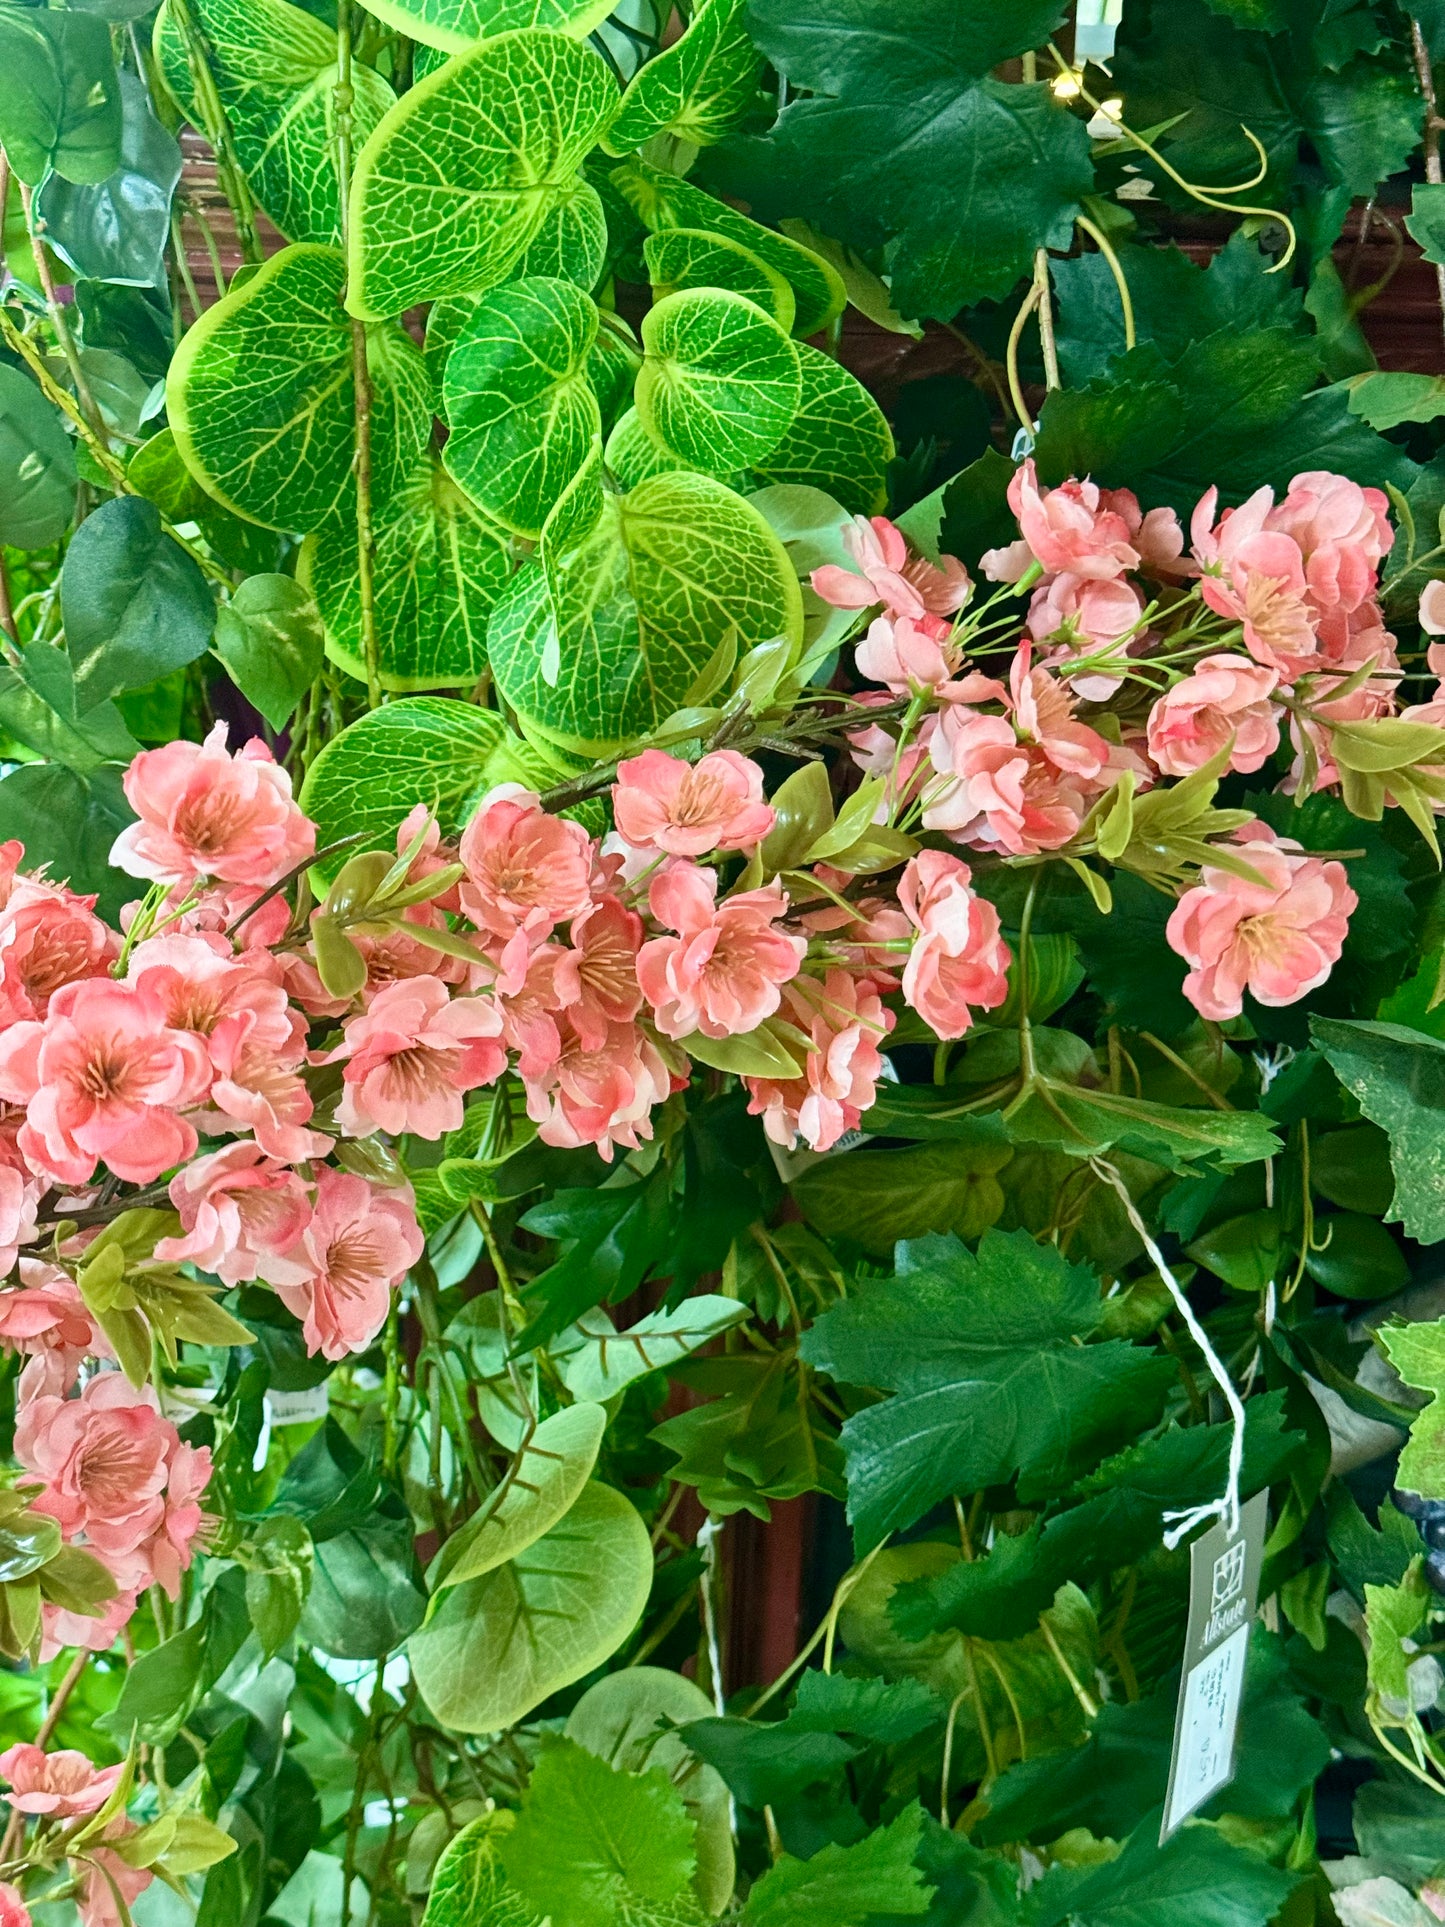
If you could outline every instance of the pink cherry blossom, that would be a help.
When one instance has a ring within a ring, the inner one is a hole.
[[[261,741],[251,739],[233,756],[226,751],[227,726],[216,723],[203,745],[179,740],[136,756],[123,779],[125,794],[140,820],[120,833],[111,851],[111,863],[133,875],[168,884],[183,884],[200,877],[265,888],[314,854],[316,829],[293,802],[290,778]]]
[[[597,898],[570,925],[570,947],[556,955],[552,986],[559,1006],[565,1010],[584,1047],[592,1044],[601,1049],[612,1025],[631,1021],[644,1001],[637,977],[637,955],[643,939],[643,920],[610,893]]]
[[[619,764],[612,796],[616,827],[629,844],[693,858],[715,850],[752,849],[773,827],[776,812],[764,801],[762,771],[753,760],[726,748],[705,754],[695,765],[651,748]]]
[[[283,985],[270,980],[263,967],[251,959],[239,960],[201,935],[167,935],[141,942],[131,954],[127,979],[157,998],[170,1029],[192,1032],[208,1040],[224,1023],[233,1026],[244,1019],[251,1040],[292,1065],[304,1056],[306,1029],[304,1018],[290,1009]]]
[[[1232,743],[1229,768],[1248,774],[1258,770],[1279,745],[1279,718],[1269,699],[1279,683],[1276,670],[1238,656],[1216,655],[1207,657],[1153,705],[1148,722],[1148,754],[1165,774],[1182,777],[1201,767]]]
[[[852,570],[830,563],[811,572],[811,586],[823,601],[843,609],[864,609],[881,603],[889,615],[936,628],[966,603],[972,585],[962,563],[952,556],[943,556],[937,565],[918,555],[910,557],[908,543],[901,530],[885,518],[855,516],[843,533],[843,543],[856,568]]]
[[[767,1136],[787,1149],[801,1139],[813,1151],[826,1151],[857,1126],[864,1112],[871,1108],[884,1064],[879,1045],[894,1025],[894,1014],[884,1009],[875,987],[842,968],[831,968],[820,980],[799,976],[784,990],[783,1009],[789,1021],[810,1038],[811,1047],[804,1058],[801,1075],[792,1079],[744,1078],[750,1094],[749,1113],[761,1116]]]
[[[345,1089],[336,1114],[342,1130],[358,1137],[379,1130],[434,1139],[461,1126],[464,1092],[495,1081],[507,1065],[506,1047],[500,1040],[504,1018],[494,998],[479,996],[450,999],[446,985],[429,976],[394,981],[379,991],[363,1014],[348,1022],[337,1057],[345,1057]]]
[[[1418,616],[1419,626],[1426,634],[1436,636],[1445,635],[1445,580],[1437,578],[1427,583],[1419,599]],[[1431,667],[1437,675],[1445,673],[1436,667],[1432,660]],[[1440,645],[1431,645],[1432,650]]]
[[[1089,806],[1082,785],[1064,778],[1040,747],[1020,740],[1008,718],[983,715],[969,709],[946,711],[932,747],[933,765],[948,781],[931,787],[923,816],[923,825],[980,848],[996,848],[1012,854],[1032,854],[1062,846],[1075,835]]]
[[[590,901],[591,841],[581,824],[543,812],[533,793],[512,787],[485,800],[462,835],[459,857],[468,872],[460,885],[461,907],[478,927],[505,941],[520,933],[542,942],[558,924],[580,913]]]
[[[845,906],[835,901],[801,914],[799,922],[813,937],[825,940],[815,947],[881,995],[899,987],[902,950],[907,949],[913,928],[895,901],[879,897],[862,897]],[[813,871],[818,880],[841,894],[853,879],[827,865],[817,865]]]
[[[1395,537],[1388,520],[1388,500],[1382,489],[1360,486],[1346,477],[1326,471],[1307,471],[1294,476],[1284,500],[1269,514],[1269,526],[1293,539],[1302,555],[1309,592],[1317,607],[1355,609],[1373,594],[1379,565],[1392,546]]]
[[[1119,686],[1123,675],[1097,665],[1079,672],[1068,666],[1077,658],[1106,652],[1118,655],[1121,642],[1137,629],[1145,604],[1137,589],[1120,577],[1102,581],[1065,572],[1051,578],[1035,591],[1027,618],[1028,629],[1036,641],[1052,641],[1056,646],[1051,659],[1079,694],[1089,701],[1105,701]]]
[[[107,1652],[114,1646],[135,1612],[139,1596],[136,1588],[117,1592],[103,1604],[95,1615],[82,1614],[46,1601],[42,1602],[40,1659],[44,1665],[64,1650],[80,1648],[93,1652]],[[0,1927],[6,1926],[1,1916]]]
[[[17,1743],[0,1755],[0,1775],[10,1782],[10,1791],[3,1796],[15,1811],[29,1815],[63,1819],[94,1813],[103,1806],[121,1777],[121,1764],[98,1770],[83,1753],[65,1748],[48,1754],[38,1745]]]
[[[899,883],[899,903],[918,933],[903,974],[903,997],[942,1039],[960,1038],[973,1024],[973,1010],[997,1008],[1007,997],[1011,954],[1001,935],[997,909],[972,891],[970,866],[947,853],[926,849],[908,862]]]
[[[1050,574],[1068,572],[1079,577],[1106,581],[1144,564],[1167,571],[1182,550],[1182,535],[1171,510],[1153,510],[1145,517],[1132,490],[1104,490],[1090,479],[1072,479],[1052,489],[1041,489],[1032,457],[1013,474],[1007,497],[1020,526],[1022,542],[984,554],[982,567],[991,580],[1018,580],[1032,560]]]
[[[1259,884],[1212,865],[1203,868],[1200,884],[1183,895],[1167,923],[1169,945],[1192,966],[1182,989],[1204,1017],[1220,1022],[1240,1015],[1246,989],[1262,1004],[1277,1006],[1291,1004],[1325,982],[1339,956],[1357,900],[1341,862],[1313,857],[1258,822],[1239,832],[1235,848],[1263,879]]]
[[[59,1362],[58,1382],[68,1384],[79,1361],[87,1356],[109,1357],[112,1349],[96,1326],[73,1279],[64,1270],[44,1260],[29,1258],[19,1261],[20,1286],[0,1292],[0,1342],[30,1357],[53,1358]]]
[[[586,1042],[570,1022],[562,1022],[557,1057],[538,1079],[525,1079],[528,1115],[538,1124],[541,1141],[563,1149],[593,1145],[609,1163],[617,1146],[630,1151],[652,1135],[651,1112],[667,1098],[675,1084],[659,1045],[636,1023],[611,1023],[602,1039]]]
[[[154,1249],[157,1260],[172,1263],[188,1261],[230,1286],[267,1274],[268,1260],[287,1251],[298,1241],[310,1220],[311,1208],[305,1185],[293,1171],[265,1155],[257,1143],[244,1141],[227,1145],[185,1166],[170,1182],[170,1198],[180,1216],[183,1236],[162,1239]]]
[[[274,1287],[285,1305],[301,1320],[308,1350],[334,1360],[368,1348],[385,1323],[394,1290],[425,1248],[409,1189],[382,1189],[351,1173],[320,1166],[313,1215],[305,1232],[283,1259],[271,1262]]]
[[[33,1927],[32,1917],[19,1890],[8,1881],[0,1881],[0,1927]]]
[[[314,1108],[310,1092],[291,1061],[276,1055],[263,1034],[257,1035],[252,1013],[244,1011],[219,1023],[207,1043],[215,1076],[208,1101],[223,1124],[251,1131],[264,1153],[287,1164],[327,1155],[333,1141],[323,1133],[307,1128]]]
[[[117,1177],[145,1184],[193,1154],[197,1141],[194,1127],[178,1113],[203,1099],[211,1081],[211,1066],[203,1042],[189,1033],[168,1028],[160,999],[136,984],[90,979],[64,986],[52,999],[46,1023],[21,1022],[0,1033],[0,1098],[27,1105],[26,1122],[19,1134],[20,1149],[37,1171],[68,1184],[86,1182],[102,1157]]]
[[[120,938],[93,914],[94,897],[79,897],[67,889],[39,879],[21,878],[15,883],[0,914],[0,1012],[7,1021],[45,1017],[52,994],[70,982],[104,975],[120,949]]]
[[[9,1164],[0,1164],[0,1277],[8,1274],[15,1264],[20,1247],[33,1239],[36,1231],[38,1204],[42,1189],[37,1182]]]
[[[697,1029],[713,1038],[751,1031],[779,1008],[782,985],[797,974],[807,947],[805,938],[778,930],[775,923],[787,910],[787,896],[779,884],[737,895],[716,904],[717,874],[678,860],[657,875],[650,884],[649,903],[653,918],[677,935],[657,937],[643,945],[638,957],[638,980],[664,1035],[679,1039]]]
[[[81,1927],[125,1927],[127,1915],[121,1912],[121,1902],[127,1910],[156,1877],[150,1868],[134,1868],[108,1844],[86,1844],[83,1857],[72,1860],[72,1866],[79,1880],[79,1890],[76,1897]],[[105,1841],[119,1841],[137,1830],[136,1824],[123,1815],[119,1815],[106,1826]]]
[[[909,618],[880,616],[872,622],[863,640],[856,645],[855,660],[859,673],[871,680],[886,684],[894,693],[905,695],[924,690],[933,691],[956,674],[961,662],[961,650]]]

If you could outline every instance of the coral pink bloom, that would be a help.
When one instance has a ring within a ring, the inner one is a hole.
[[[77,1286],[68,1274],[55,1265],[36,1259],[21,1259],[19,1267],[20,1287],[0,1292],[0,1342],[32,1357],[54,1357],[62,1363],[61,1380],[69,1380],[78,1361],[87,1356],[111,1356],[111,1347],[96,1328]]]
[[[887,518],[855,516],[843,533],[843,541],[857,572],[830,563],[811,572],[812,589],[828,604],[845,609],[862,609],[882,603],[889,615],[936,627],[966,603],[972,584],[961,562],[952,556],[943,556],[938,566],[921,556],[910,557],[907,539]]]
[[[222,1021],[208,1041],[215,1077],[210,1093],[210,1105],[229,1125],[250,1130],[266,1155],[291,1164],[326,1155],[333,1143],[326,1134],[307,1129],[314,1110],[311,1094],[291,1063],[279,1059],[264,1039],[253,1034],[252,1013],[245,1012]]]
[[[459,854],[467,873],[460,886],[461,905],[474,924],[505,941],[521,931],[541,942],[556,925],[580,913],[590,901],[591,840],[580,824],[542,811],[533,793],[511,786],[485,800],[463,833]]]
[[[509,1048],[519,1053],[517,1068],[524,1081],[540,1078],[555,1064],[562,1049],[560,1025],[563,1005],[557,979],[564,952],[559,944],[544,944],[530,957],[525,976],[515,989],[500,991],[497,1000],[503,1015],[503,1038]]]
[[[926,849],[908,863],[899,882],[899,901],[918,934],[903,974],[903,997],[942,1039],[959,1038],[972,1026],[974,1009],[992,1009],[1005,1002],[1011,954],[1001,936],[997,909],[972,891],[969,865],[946,853]]]
[[[151,1387],[136,1389],[118,1372],[104,1372],[90,1379],[76,1399],[44,1395],[29,1400],[17,1414],[14,1450],[21,1463],[45,1483],[34,1508],[55,1518],[68,1541],[80,1535],[127,1590],[158,1582],[174,1598],[203,1516],[198,1502],[212,1471],[209,1451],[182,1443],[174,1425],[159,1413]]]
[[[1172,948],[1192,966],[1182,989],[1204,1017],[1220,1022],[1240,1015],[1246,989],[1262,1004],[1277,1006],[1293,1003],[1324,982],[1338,958],[1357,899],[1341,862],[1313,857],[1257,822],[1238,833],[1237,850],[1264,879],[1259,884],[1212,866],[1204,867],[1200,885],[1184,893],[1168,922],[1166,935]]]
[[[814,1151],[826,1151],[858,1125],[863,1113],[871,1107],[884,1066],[879,1044],[893,1027],[894,1015],[883,1008],[875,987],[840,968],[828,969],[822,981],[799,976],[784,991],[783,1009],[790,1022],[809,1036],[812,1047],[805,1056],[801,1075],[793,1079],[744,1078],[750,1094],[749,1113],[761,1116],[769,1139],[791,1149],[800,1137]]]
[[[964,708],[944,712],[932,745],[933,766],[948,780],[929,789],[923,817],[924,826],[982,848],[996,848],[1018,855],[1061,847],[1076,833],[1089,805],[1082,785],[1062,779],[1056,767],[1039,747],[1020,741],[1010,721]]]
[[[826,903],[822,908],[803,913],[798,920],[810,935],[825,939],[828,956],[880,994],[899,988],[900,953],[907,948],[912,932],[909,922],[894,900],[865,896],[845,908],[841,903]],[[850,876],[827,865],[817,865],[814,872],[820,882],[841,893],[851,881]]]
[[[265,888],[313,855],[316,829],[293,802],[290,779],[261,741],[250,740],[233,756],[226,752],[227,725],[218,722],[202,746],[180,740],[137,755],[123,778],[126,797],[140,820],[122,832],[112,848],[111,863],[131,874],[167,884],[182,884],[199,877]]]
[[[637,977],[637,957],[643,937],[642,919],[611,894],[599,897],[571,923],[569,948],[557,954],[552,987],[584,1046],[602,1047],[611,1025],[630,1022],[644,1001]]]
[[[1379,565],[1394,543],[1394,533],[1389,524],[1387,496],[1380,489],[1361,486],[1343,476],[1324,471],[1308,471],[1295,475],[1284,500],[1269,514],[1269,526],[1293,539],[1302,555],[1309,592],[1317,607],[1355,609],[1373,594]]]
[[[1035,560],[1049,574],[1065,572],[1081,577],[1107,581],[1147,562],[1157,569],[1168,569],[1182,550],[1182,535],[1171,510],[1155,510],[1144,516],[1131,490],[1104,490],[1089,479],[1072,479],[1053,489],[1041,490],[1032,457],[1013,473],[1007,497],[1021,530],[1022,541],[985,554],[981,565],[991,580],[1017,580]]]
[[[17,1023],[0,1035],[0,1097],[27,1105],[27,1119],[19,1134],[20,1149],[38,1171],[68,1185],[87,1181],[102,1157],[117,1177],[145,1184],[193,1154],[197,1141],[193,1126],[175,1113],[201,1102],[211,1081],[211,1066],[201,1040],[166,1027],[164,1007],[153,994],[133,984],[93,979],[65,986],[53,997],[46,1023]]]
[[[32,1917],[19,1890],[9,1882],[0,1881],[0,1927],[33,1927]]]
[[[1103,653],[1118,654],[1118,646],[1136,630],[1145,605],[1137,589],[1121,578],[1102,581],[1066,573],[1053,577],[1034,592],[1026,624],[1036,641],[1052,640],[1057,646],[1053,660],[1075,690],[1088,701],[1105,701],[1121,683],[1122,673],[1097,666],[1079,672],[1070,666],[1077,657]]]
[[[0,915],[0,1012],[7,1021],[45,1017],[51,996],[67,983],[104,975],[120,949],[120,937],[93,914],[93,898],[76,896],[66,888],[24,877],[15,884]]]
[[[643,945],[638,958],[638,979],[663,1034],[678,1039],[697,1029],[714,1038],[751,1031],[778,1009],[782,985],[797,974],[807,949],[806,939],[775,929],[776,920],[787,910],[787,896],[778,883],[715,903],[717,875],[678,860],[651,881],[648,904],[655,919],[678,935],[658,937]]]
[[[66,1749],[47,1754],[38,1744],[17,1744],[0,1754],[0,1775],[10,1782],[11,1790],[3,1796],[14,1810],[29,1815],[65,1819],[96,1812],[108,1799],[123,1771],[121,1764],[100,1770],[80,1751]]]
[[[1113,779],[1110,772],[1114,759],[1108,742],[1097,732],[1074,719],[1072,698],[1060,680],[1045,667],[1031,667],[1031,646],[1025,642],[1016,652],[1010,671],[1010,701],[1016,728],[1037,745],[1056,769],[1100,789],[1108,787]]]
[[[82,1927],[123,1927],[129,1914],[121,1912],[121,1902],[127,1911],[156,1878],[150,1868],[134,1868],[109,1846],[92,1844],[85,1847],[85,1858],[70,1863],[79,1883],[76,1901]],[[136,1831],[136,1823],[119,1814],[107,1827],[104,1838],[108,1841],[119,1840]]]
[[[367,1349],[385,1323],[393,1292],[425,1248],[409,1189],[381,1189],[354,1175],[323,1166],[317,1172],[317,1192],[312,1220],[296,1246],[273,1269],[275,1290],[289,1309],[302,1320],[307,1349],[333,1360]]]
[[[230,1286],[266,1275],[268,1259],[289,1250],[302,1236],[312,1213],[305,1185],[293,1171],[269,1158],[256,1143],[242,1140],[187,1164],[170,1182],[170,1199],[180,1216],[183,1236],[160,1240],[154,1254],[159,1261],[174,1263],[188,1261]]]
[[[167,1027],[209,1038],[225,1020],[234,1022],[244,1013],[249,1017],[248,1030],[254,1042],[294,1064],[304,1054],[306,1026],[304,1019],[290,1009],[284,988],[248,962],[239,962],[225,950],[218,952],[206,938],[198,935],[164,935],[139,944],[131,955],[127,979],[154,995],[162,1007]]]
[[[494,1081],[507,1066],[507,1049],[500,1040],[504,1017],[492,997],[450,998],[446,986],[432,976],[395,981],[378,992],[364,1013],[348,1022],[338,1056],[345,1056],[345,1089],[336,1114],[342,1130],[359,1137],[379,1129],[398,1135],[406,1131],[433,1140],[461,1126],[464,1092]]]
[[[13,1269],[21,1245],[31,1242],[35,1235],[41,1187],[23,1172],[7,1164],[0,1164],[0,1277]]]
[[[558,1057],[541,1078],[525,1081],[528,1115],[538,1124],[541,1141],[562,1149],[593,1145],[609,1163],[616,1147],[632,1150],[652,1135],[651,1112],[669,1096],[675,1082],[656,1043],[635,1023],[612,1023],[600,1042],[586,1043],[570,1023],[563,1023]]]
[[[1418,612],[1419,626],[1426,634],[1436,636],[1445,635],[1445,580],[1437,578],[1429,582],[1420,596]],[[1445,670],[1437,668],[1432,658],[1431,667],[1436,675],[1445,674]],[[1440,645],[1431,645],[1432,651]]]
[[[81,1648],[93,1652],[107,1652],[113,1647],[136,1610],[138,1593],[133,1589],[117,1593],[105,1602],[96,1615],[87,1615],[44,1601],[42,1605],[40,1659],[45,1665],[63,1650]],[[0,1916],[0,1927],[6,1926]]]
[[[695,858],[716,849],[733,850],[755,847],[774,825],[775,811],[764,801],[762,772],[756,763],[733,750],[708,752],[695,765],[651,748],[618,765],[618,780],[612,791],[614,815],[619,832],[629,844]]]
[[[1237,656],[1218,655],[1205,658],[1192,671],[1154,704],[1148,720],[1148,753],[1164,774],[1183,777],[1207,763],[1232,743],[1229,768],[1246,773],[1256,772],[1279,745],[1279,719],[1270,699],[1279,682],[1274,669]]]
[[[908,617],[889,618],[885,616],[876,618],[855,649],[855,662],[860,674],[873,681],[886,684],[894,693],[904,695],[923,690],[935,690],[958,672],[962,651],[948,642],[946,633],[937,637]]]

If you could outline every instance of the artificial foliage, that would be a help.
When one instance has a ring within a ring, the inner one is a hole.
[[[0,1431],[0,1927],[1316,1927],[1421,1927],[1445,1917],[1445,885],[1445,382],[1375,363],[1359,257],[1372,231],[1445,264],[1433,0],[1127,0],[1109,61],[1076,62],[1071,10],[1035,0],[307,0],[0,2]],[[1268,1517],[1231,1780],[1162,1841],[1195,1535],[1262,1493]],[[803,1625],[776,1664],[749,1658],[796,1602],[756,1557],[803,1516]],[[182,174],[182,143],[215,165],[209,201]]]

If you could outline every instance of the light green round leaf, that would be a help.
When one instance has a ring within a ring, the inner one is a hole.
[[[639,1665],[607,1676],[588,1689],[570,1714],[563,1734],[622,1772],[642,1773],[658,1767],[668,1775],[695,1824],[697,1862],[693,1884],[700,1900],[712,1915],[720,1914],[732,1899],[735,1877],[730,1794],[719,1773],[696,1757],[676,1733],[665,1728],[712,1716],[716,1709],[700,1688],[685,1676],[660,1668]]]
[[[558,193],[571,180],[617,109],[617,85],[598,54],[557,33],[533,29],[503,34],[427,76],[390,110],[357,156],[351,194],[349,308],[355,315],[391,316],[422,300],[485,289],[504,281],[538,233]]]
[[[308,533],[339,512],[352,512],[354,428],[351,327],[340,303],[346,268],[339,251],[310,245],[286,248],[199,318],[178,347],[167,383],[168,418],[185,461],[209,493],[239,516],[269,528]],[[372,497],[375,514],[393,489],[411,476],[431,434],[431,397],[422,356],[400,329],[389,327],[368,330],[368,356],[372,385]]]
[[[566,1407],[544,1420],[521,1449],[518,1470],[499,1503],[486,1507],[448,1539],[429,1576],[434,1593],[483,1575],[523,1552],[568,1513],[590,1478],[607,1424],[607,1414],[602,1404],[587,1402]]]
[[[434,457],[424,454],[410,485],[394,494],[374,524],[373,576],[381,683],[390,690],[472,688],[486,666],[486,630],[490,609],[511,575],[510,545],[504,533],[467,499]],[[355,527],[343,521],[329,526],[303,544],[297,573],[314,594],[325,624],[328,656],[350,675],[366,680]]]
[[[654,476],[688,469],[689,465],[660,445],[647,431],[635,407],[628,409],[614,427],[605,444],[604,461],[609,472],[624,491],[629,491]]]
[[[672,294],[652,307],[641,325],[646,357],[635,385],[636,408],[645,428],[668,450],[697,470],[721,476],[757,463],[780,442],[798,405],[801,390],[798,351],[784,329],[755,303],[742,296],[715,289],[691,289]]]
[[[761,517],[726,486],[694,472],[654,476],[623,497],[604,491],[596,462],[584,470],[550,517],[541,542],[542,577],[525,570],[496,609],[489,631],[489,655],[499,690],[527,729],[575,754],[599,753],[649,731],[681,705],[731,631],[739,653],[782,635],[795,650],[801,636],[802,606],[797,580],[778,541]]]
[[[449,1590],[436,1612],[408,1643],[413,1674],[426,1704],[441,1724],[457,1732],[491,1732],[513,1725],[554,1692],[586,1674],[615,1652],[633,1629],[645,1605],[652,1580],[652,1558],[647,1529],[628,1499],[610,1487],[591,1483],[560,1522],[517,1557],[488,1573]]]
[[[471,51],[477,43],[512,31],[534,27],[549,29],[580,41],[588,37],[614,9],[617,0],[367,0],[368,10],[404,34],[428,47],[456,53]]]
[[[488,761],[507,735],[499,713],[446,697],[412,697],[390,703],[359,718],[324,747],[309,769],[301,790],[301,807],[318,823],[318,847],[360,830],[371,848],[394,848],[397,826],[418,802],[434,812],[445,837],[458,836],[474,800],[489,786]],[[333,871],[346,859],[337,857]]]
[[[283,728],[322,667],[325,635],[316,605],[304,586],[291,578],[277,574],[259,574],[245,579],[217,616],[213,648],[238,688],[276,730]]]
[[[213,593],[197,565],[163,529],[157,507],[140,497],[125,495],[103,502],[83,524],[70,543],[60,575],[60,594],[68,654],[74,675],[76,712],[83,712],[123,690],[143,687],[196,659],[208,648],[216,620]]]
[[[67,180],[81,185],[100,183],[116,170],[121,160],[122,104],[107,24],[101,19],[75,11],[7,4],[0,8],[0,138],[16,177],[29,186],[38,186],[52,168]]]
[[[756,95],[762,60],[747,30],[747,0],[707,0],[694,14],[686,32],[669,48],[643,66],[627,86],[620,115],[605,139],[606,151],[622,156],[663,132],[699,147],[718,142],[737,125]]]
[[[445,297],[432,303],[427,317],[424,340],[424,354],[428,375],[438,400],[439,411],[445,420],[445,368],[453,347],[463,333],[482,296],[469,294]]]
[[[523,276],[543,275],[562,278],[589,292],[596,285],[605,264],[608,239],[606,217],[600,195],[580,173],[564,184],[518,266]]]
[[[57,414],[28,375],[11,366],[0,364],[0,542],[19,550],[46,548],[64,533],[74,514],[77,477],[72,446]]]
[[[601,423],[597,398],[586,370],[599,323],[592,299],[567,280],[531,277],[494,288],[477,303],[445,366],[444,411],[451,428],[444,459],[452,476],[482,508],[519,536],[537,538],[553,506],[599,440]]]
[[[191,15],[211,50],[211,73],[232,131],[238,159],[259,204],[288,241],[336,244],[342,238],[336,163],[337,48],[335,35],[310,13],[283,0],[188,0]],[[156,21],[153,47],[167,86],[196,128],[205,125],[194,98],[194,83],[184,41],[168,6],[163,8]],[[358,148],[395,100],[391,86],[368,65],[352,61],[352,141]]]
[[[752,467],[761,483],[800,485],[824,490],[852,513],[872,516],[886,507],[888,466],[896,454],[891,429],[876,401],[848,370],[824,353],[802,342],[796,346],[801,372],[800,404],[778,444]]]
[[[500,1846],[515,1824],[515,1812],[504,1808],[477,1816],[448,1843],[436,1866],[421,1927],[546,1927],[537,1915],[510,1884],[500,1861]]]
[[[634,156],[612,170],[609,180],[652,233],[676,227],[705,231],[735,242],[781,273],[794,288],[796,307],[793,334],[803,338],[819,332],[840,315],[848,302],[845,286],[836,269],[811,249],[764,226],[687,181],[653,167]]]
[[[649,236],[642,247],[655,300],[687,288],[720,288],[745,296],[768,313],[788,332],[793,328],[797,305],[791,284],[777,270],[737,242],[698,230],[671,228]]]
[[[630,327],[620,316],[600,310],[598,334],[589,358],[589,376],[598,397],[604,433],[609,431],[631,406],[635,379],[642,360],[640,347]]]
[[[196,480],[181,455],[172,430],[168,426],[136,449],[127,466],[127,479],[134,490],[155,503],[167,519],[174,524],[196,520],[216,506]]]
[[[804,612],[804,656],[810,660],[840,643],[858,627],[858,612],[836,608],[824,602],[811,587],[812,571],[829,564],[846,568],[853,566],[842,537],[852,519],[838,501],[821,489],[796,485],[772,485],[749,493],[748,499],[772,528],[787,553],[799,583]]]

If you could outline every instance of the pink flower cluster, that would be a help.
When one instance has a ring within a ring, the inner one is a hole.
[[[81,1752],[63,1748],[47,1754],[40,1745],[18,1744],[0,1754],[0,1775],[10,1782],[10,1791],[3,1796],[15,1814],[50,1823],[83,1822],[99,1811],[117,1790],[125,1768],[119,1765],[98,1770]],[[123,1915],[115,1902],[118,1893],[128,1909],[155,1877],[151,1869],[131,1867],[113,1846],[137,1828],[124,1813],[116,1813],[105,1825],[100,1838],[86,1841],[73,1863],[79,1881],[76,1899],[82,1927],[123,1927]],[[8,1883],[0,1883],[0,1927],[30,1927],[32,1918],[19,1891]]]

